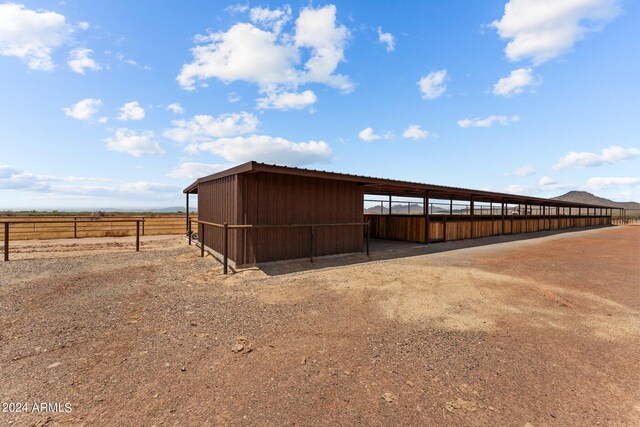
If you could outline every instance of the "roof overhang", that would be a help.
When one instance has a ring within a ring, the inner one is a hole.
[[[332,172],[267,164],[251,161],[217,173],[200,178],[182,191],[183,193],[192,194],[197,194],[199,184],[237,174],[246,174],[263,172],[268,173],[283,174],[314,178],[356,182],[363,185],[365,193],[375,195],[389,195],[401,197],[428,197],[434,199],[450,199],[462,201],[469,201],[520,204],[537,204],[547,206],[604,208],[619,209],[613,206],[586,204],[512,194],[412,182]]]

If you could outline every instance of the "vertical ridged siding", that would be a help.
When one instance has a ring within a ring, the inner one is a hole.
[[[238,200],[237,175],[230,176],[199,184],[198,191],[198,216],[199,220],[221,224],[227,222],[230,224],[237,224],[239,219],[238,212]],[[220,253],[223,251],[223,229],[205,225],[204,241],[206,246]],[[236,260],[238,248],[235,233],[231,231],[229,233],[229,259]]]
[[[243,219],[244,224],[267,225],[316,224],[363,222],[363,188],[358,183],[343,181],[267,173],[260,173],[240,175],[240,187],[243,194],[242,201]],[[308,257],[310,252],[310,233],[308,227],[296,228],[255,229],[239,232],[239,238],[242,243],[241,263],[246,264],[260,262]],[[318,256],[363,251],[363,227],[352,226],[350,227],[316,227],[315,232],[314,256]]]

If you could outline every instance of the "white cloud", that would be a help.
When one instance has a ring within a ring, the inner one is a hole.
[[[534,167],[529,165],[527,165],[516,169],[513,171],[506,174],[506,175],[511,176],[516,176],[523,177],[530,176],[536,173],[537,171],[538,170]]]
[[[159,146],[157,142],[153,141],[154,133],[150,131],[144,132],[136,132],[136,131],[124,128],[120,128],[115,131],[114,137],[105,139],[106,145],[107,148],[112,151],[124,152],[135,157],[139,157],[145,155],[157,155],[164,154],[164,150]]]
[[[340,89],[344,92],[350,92],[354,86],[346,76],[333,74],[339,63],[344,60],[344,51],[349,33],[346,27],[342,25],[336,25],[336,8],[333,4],[316,9],[309,7],[303,8],[296,22],[294,39],[296,47],[310,48],[310,57],[304,65],[306,71],[301,77],[301,82],[315,82],[324,83]]]
[[[184,89],[194,90],[196,81],[217,78],[226,82],[241,80],[267,87],[271,85],[294,82],[298,79],[298,72],[293,68],[293,63],[297,61],[297,51],[292,44],[281,44],[274,33],[262,30],[248,23],[238,23],[225,32],[214,33],[205,38],[211,43],[196,46],[191,50],[195,61],[183,65],[177,80]]]
[[[539,179],[537,183],[532,185],[522,185],[518,184],[510,185],[503,189],[504,192],[512,194],[522,194],[527,195],[538,194],[548,192],[556,192],[562,190],[576,189],[575,184],[563,184],[552,178],[547,176],[544,176]]]
[[[167,130],[162,134],[166,137],[178,142],[204,142],[216,138],[239,135],[253,132],[257,129],[259,122],[257,118],[251,113],[241,112],[242,113],[224,114],[215,117],[208,115],[196,115],[190,120],[178,120],[172,121],[173,128]]]
[[[500,80],[493,86],[493,94],[495,95],[507,97],[520,94],[524,91],[525,88],[530,87],[533,93],[534,88],[542,83],[542,78],[539,76],[534,77],[532,68],[522,68],[511,71],[509,76],[498,79]]]
[[[547,176],[543,176],[538,182],[538,186],[541,192],[548,191],[555,191],[568,189],[576,187],[572,184],[561,184],[556,180]]]
[[[381,27],[377,27],[378,36],[378,40],[380,43],[385,45],[386,47],[387,52],[391,52],[395,50],[395,38],[391,33],[385,32],[382,31]]]
[[[85,48],[78,48],[72,50],[69,55],[68,62],[67,62],[70,69],[75,72],[84,75],[86,70],[90,70],[97,71],[103,69],[96,61],[89,57],[93,52],[93,50]]]
[[[501,38],[509,41],[505,49],[505,54],[510,61],[518,61],[529,57],[536,66],[570,51],[577,41],[583,39],[590,33],[602,29],[604,25],[617,16],[620,10],[618,0],[510,0],[505,6],[502,18],[491,23],[491,27],[495,29]]]
[[[0,165],[0,189],[3,190],[38,191],[47,191],[51,187],[45,182],[44,182],[35,175],[7,165]]]
[[[592,167],[607,164],[614,164],[629,159],[640,156],[640,148],[633,147],[627,148],[616,146],[611,146],[602,150],[600,154],[589,152],[577,152],[571,151],[560,159],[552,168],[557,171],[570,168],[583,167]]]
[[[444,68],[443,70],[435,71],[423,77],[417,83],[422,94],[422,98],[429,100],[435,99],[439,97],[446,92],[446,86],[444,83],[447,76],[447,72]]]
[[[275,29],[261,29],[251,23],[237,23],[227,31],[196,37],[196,42],[201,43],[192,49],[193,62],[184,65],[176,79],[183,89],[194,90],[197,82],[202,82],[210,78],[216,78],[225,82],[244,81],[257,84],[262,92],[289,90],[305,83],[323,83],[349,93],[354,88],[348,77],[334,73],[338,65],[344,58],[344,50],[349,33],[346,27],[336,24],[336,8],[332,4],[321,8],[304,7],[295,22],[295,27],[293,33],[282,33]],[[267,14],[263,8],[261,13],[255,12],[254,20],[261,23],[272,22],[266,19]],[[303,56],[309,57],[300,68],[299,65]]]
[[[361,140],[369,142],[376,140],[378,140],[382,138],[382,136],[375,134],[372,128],[370,127],[369,127],[364,129],[359,132],[358,136]]]
[[[64,176],[42,175],[24,171],[17,168],[6,165],[0,165],[0,190],[38,191],[38,192],[51,190],[56,183],[91,183],[107,181],[107,179],[88,177]]]
[[[53,70],[55,66],[51,56],[54,50],[66,43],[74,30],[63,15],[53,12],[26,9],[24,5],[13,3],[0,4],[0,55],[17,57],[25,61],[31,70]]]
[[[126,121],[132,120],[137,121],[144,119],[145,115],[145,110],[141,107],[137,101],[136,101],[126,103],[121,107],[119,116],[118,117],[119,120]]]
[[[249,16],[251,21],[257,24],[261,24],[267,28],[272,30],[277,34],[281,33],[282,28],[291,18],[292,11],[290,5],[286,5],[281,9],[271,9],[259,7],[254,7],[249,10]]]
[[[636,177],[595,177],[587,180],[586,184],[586,188],[592,191],[598,191],[625,186],[640,186],[640,178]]]
[[[130,65],[137,67],[140,69],[145,70],[151,70],[151,67],[146,65],[141,65],[135,60],[130,58],[126,58],[122,53],[117,53],[116,55],[116,59],[121,62]]]
[[[234,92],[232,92],[228,94],[227,99],[230,103],[235,103],[241,100],[241,97],[237,94]]]
[[[184,110],[180,103],[172,103],[167,106],[167,110],[168,110],[176,114],[183,114],[184,112]]]
[[[78,28],[85,31],[89,29],[90,28],[90,24],[89,23],[85,21],[82,21],[77,24],[77,26]]]
[[[420,125],[411,125],[405,129],[402,136],[405,138],[417,140],[424,139],[428,137],[429,136],[429,132],[421,129]]]
[[[460,120],[457,123],[459,127],[463,128],[467,128],[478,127],[487,128],[491,127],[494,123],[498,123],[502,125],[506,125],[510,123],[517,122],[521,119],[518,115],[509,116],[501,115],[492,115],[484,119],[478,118],[471,119],[467,118]]]
[[[236,4],[228,6],[228,7],[224,10],[232,14],[239,13],[245,13],[248,9],[249,11],[249,7],[247,4],[241,5],[243,4]]]
[[[323,141],[293,142],[283,138],[264,135],[251,135],[231,138],[221,138],[213,141],[189,145],[186,150],[189,154],[196,154],[200,152],[208,152],[220,156],[229,162],[240,163],[253,160],[270,163],[274,163],[295,166],[324,162],[330,159],[332,151],[329,145]]]
[[[168,175],[174,178],[195,179],[216,173],[231,167],[229,164],[212,164],[193,162],[182,162],[177,165]]]
[[[98,112],[99,108],[102,104],[102,100],[98,99],[86,98],[76,103],[69,107],[64,107],[63,110],[66,115],[75,119],[80,120],[87,121],[92,119],[94,115]],[[102,118],[98,120],[99,122]]]
[[[50,204],[42,207],[51,207],[50,203],[55,202],[55,207],[59,206],[60,201],[72,201],[71,207],[77,207],[83,201],[91,202],[87,207],[91,209],[106,206],[126,206],[137,208],[151,203],[151,206],[173,206],[181,201],[181,186],[177,185],[152,182],[118,182],[111,179],[92,177],[60,176],[37,174],[25,171],[9,166],[0,166],[0,191],[17,191],[21,193],[28,192],[37,193],[28,197],[32,200]],[[15,208],[15,206],[4,204],[8,208]]]
[[[257,99],[257,107],[260,109],[276,109],[280,110],[297,109],[303,109],[313,104],[317,101],[317,97],[314,92],[310,90],[299,93],[293,92],[267,93],[265,97]]]

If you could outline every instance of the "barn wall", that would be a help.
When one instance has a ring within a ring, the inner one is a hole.
[[[503,234],[503,223],[504,225],[504,234],[514,234],[539,231],[607,225],[611,225],[611,217],[605,216],[560,216],[544,217],[540,216],[522,217],[506,217],[504,224],[500,216],[474,216],[473,237],[470,217],[461,215],[430,215],[429,241],[456,240],[484,237]],[[371,237],[377,238],[425,243],[425,217],[420,215],[366,215],[365,220],[371,221]]]
[[[321,224],[363,222],[363,203],[364,195],[362,186],[353,182],[260,172],[259,173],[238,175],[240,195],[240,224],[267,225]],[[304,258],[310,256],[310,227],[281,228],[238,230],[239,252],[238,256],[239,264],[248,264],[278,260]],[[350,226],[348,227],[315,227],[314,256],[358,252],[363,250],[363,226]]]
[[[198,220],[221,224],[227,222],[230,224],[238,224],[240,216],[238,206],[239,201],[238,186],[238,175],[233,175],[215,180],[201,183],[198,185]],[[204,240],[205,246],[219,253],[223,252],[223,229],[210,226],[205,226],[204,235]],[[229,258],[233,260],[237,259],[239,250],[236,236],[234,232],[229,232]]]

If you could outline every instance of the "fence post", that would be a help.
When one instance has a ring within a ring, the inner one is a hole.
[[[136,251],[139,252],[140,242],[140,221],[138,220],[136,220]]]
[[[77,238],[77,217],[74,217],[74,238]]]
[[[223,273],[226,275],[228,272],[228,223],[226,222],[222,225],[224,225],[223,246]]]
[[[200,223],[199,224],[200,231],[199,236],[199,238],[201,246],[201,257],[204,257],[204,231],[205,229],[204,224]]]
[[[9,259],[9,224],[8,222],[4,222],[4,261],[8,261]]]
[[[142,220],[142,234],[144,237],[145,233],[145,218],[143,215]]]
[[[310,228],[310,262],[313,263],[314,247],[314,228],[312,225]]]
[[[366,241],[366,254],[369,255],[370,253],[370,229],[371,223],[370,219],[367,223],[366,228],[367,228]]]
[[[188,223],[188,241],[189,245],[192,245],[192,225],[190,220]]]

